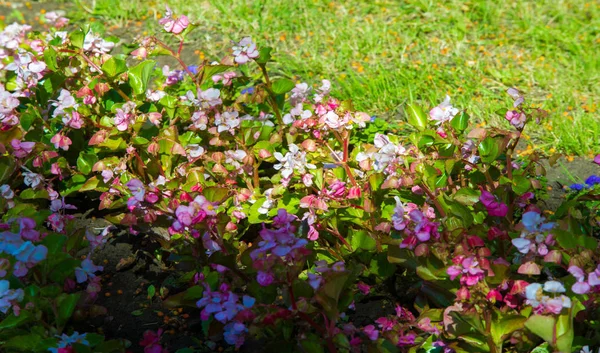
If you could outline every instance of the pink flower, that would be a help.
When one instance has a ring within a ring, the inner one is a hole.
[[[235,72],[226,72],[221,75],[216,75],[212,76],[212,79],[214,83],[222,82],[224,86],[228,86],[231,85],[232,81],[233,78],[237,76]]]
[[[599,165],[600,165],[600,154],[599,154],[597,155],[596,155],[593,161],[595,163]]]
[[[69,147],[72,143],[71,139],[64,135],[60,133],[58,133],[52,137],[51,141],[54,145],[56,149],[62,148],[65,151],[69,149]]]
[[[274,277],[272,273],[262,271],[258,271],[257,276],[257,282],[262,286],[268,286],[273,283],[274,279]]]
[[[363,331],[371,341],[373,341],[377,340],[379,335],[379,331],[372,325],[368,325],[363,328]]]
[[[514,110],[510,111],[507,111],[505,118],[509,121],[511,125],[518,129],[522,129],[524,125],[526,120],[526,115],[518,111]]]
[[[370,292],[370,286],[362,282],[360,282],[357,284],[357,288],[364,294],[362,295],[368,295]]]
[[[490,216],[505,217],[508,211],[507,205],[499,201],[499,199],[488,191],[482,189],[481,192],[480,201],[486,208]]]
[[[179,34],[187,28],[189,24],[189,20],[184,14],[178,17],[174,16],[170,8],[166,5],[166,13],[165,17],[159,20],[159,24],[163,25],[164,31],[175,34]]]
[[[68,113],[65,113],[65,114],[62,119],[65,124],[65,126],[68,126],[75,129],[79,129],[83,126],[83,121],[80,115],[77,111],[72,111],[70,118]]]
[[[11,145],[13,148],[13,155],[17,158],[22,158],[26,157],[29,153],[31,153],[35,145],[35,142],[22,142],[16,139],[11,140]]]

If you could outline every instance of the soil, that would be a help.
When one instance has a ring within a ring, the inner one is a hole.
[[[74,322],[74,329],[80,332],[101,332],[108,338],[123,338],[132,341],[131,351],[135,353],[144,351],[137,344],[146,330],[157,330],[162,327],[165,331],[162,341],[171,353],[185,347],[193,347],[210,352],[217,348],[202,344],[203,335],[198,308],[182,308],[166,309],[162,304],[160,289],[164,288],[168,293],[163,292],[163,298],[183,290],[185,285],[178,285],[176,270],[168,261],[157,261],[154,252],[161,246],[149,235],[131,235],[124,231],[115,235],[93,255],[94,263],[105,266],[102,276],[102,291],[94,304],[106,310],[106,314],[93,317],[85,316]],[[383,291],[393,295],[371,298],[367,301],[356,303],[352,319],[356,325],[371,325],[376,318],[394,313],[395,302],[411,303],[417,294],[411,291],[410,284],[415,283],[397,275]],[[588,159],[578,159],[568,162],[563,158],[558,165],[552,167],[545,163],[549,188],[548,199],[544,201],[548,210],[555,210],[565,196],[564,186],[583,180],[598,170]],[[32,3],[30,11],[20,2],[7,3],[0,1],[0,12],[9,18],[11,12],[8,6],[16,7],[24,13],[27,23],[35,23],[35,16],[39,14],[41,9],[50,10],[69,10],[69,5],[52,3]],[[110,223],[102,219],[85,218],[88,228],[102,228]],[[261,342],[251,342],[241,350],[247,352],[262,352],[264,347]],[[128,29],[117,30],[115,34],[131,39],[135,32]],[[152,284],[158,293],[152,299],[148,299],[148,289]],[[193,53],[185,52],[186,56],[192,57]]]

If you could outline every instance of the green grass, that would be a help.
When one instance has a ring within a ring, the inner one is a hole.
[[[511,85],[525,92],[529,101],[551,112],[547,120],[528,128],[527,132],[537,148],[571,154],[586,154],[600,151],[600,3],[592,0],[506,1],[418,1],[349,0],[343,1],[301,0],[207,0],[203,1],[169,0],[169,4],[176,13],[185,14],[199,24],[192,37],[192,47],[211,60],[221,57],[230,48],[230,41],[250,34],[261,46],[274,46],[283,73],[316,83],[323,77],[339,82],[339,95],[351,98],[361,110],[389,119],[403,119],[401,106],[414,99],[430,106],[435,105],[448,93],[456,106],[467,109],[472,116],[488,124],[509,126],[493,112],[510,104],[510,99],[504,92]],[[163,11],[163,2],[133,0],[128,2],[127,12],[132,19],[142,19]],[[122,22],[124,13],[112,4],[116,0],[96,0],[96,6],[108,8],[103,15]],[[144,26],[149,33],[157,29],[152,17]]]

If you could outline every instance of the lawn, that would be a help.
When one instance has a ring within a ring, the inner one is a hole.
[[[552,114],[535,129],[528,130],[525,138],[531,138],[532,146],[550,152],[586,155],[600,149],[599,93],[600,67],[598,52],[600,45],[600,3],[582,0],[560,1],[414,1],[346,1],[298,0],[276,1],[218,0],[198,1],[170,0],[169,4],[176,13],[185,14],[200,26],[192,38],[198,59],[215,59],[230,48],[230,42],[250,34],[261,46],[268,45],[275,47],[282,74],[316,83],[323,78],[338,81],[339,96],[350,97],[358,108],[391,121],[402,121],[402,105],[415,100],[434,106],[448,93],[457,107],[463,107],[483,123],[508,126],[494,111],[506,106],[511,99],[503,92],[512,85],[525,92],[530,100]],[[82,0],[93,15],[115,27],[132,26],[152,34],[157,25],[155,19],[161,15],[163,2],[140,0],[125,2],[113,0]]]

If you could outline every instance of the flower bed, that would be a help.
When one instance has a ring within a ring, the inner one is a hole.
[[[138,343],[148,352],[168,352],[161,342],[162,330],[124,339],[74,331],[73,315],[97,311],[103,266],[92,261],[94,250],[102,248],[116,227],[161,244],[154,257],[179,268],[178,280],[186,286],[176,294],[149,286],[148,298],[159,296],[167,308],[191,306],[201,310],[198,350],[215,348],[221,340],[236,350],[248,342],[259,342],[265,350],[309,352],[571,352],[597,345],[598,294],[599,176],[571,187],[572,193],[555,212],[544,212],[545,172],[538,152],[516,159],[514,151],[527,124],[539,123],[547,113],[528,105],[526,98],[514,87],[507,92],[513,103],[497,113],[506,118],[506,129],[472,127],[468,113],[452,106],[449,97],[427,114],[414,103],[404,107],[411,132],[401,135],[390,134],[387,124],[353,109],[352,102],[333,97],[327,79],[316,88],[269,72],[273,49],[258,47],[248,36],[233,44],[231,54],[218,61],[189,66],[180,58],[186,36],[195,25],[168,10],[161,22],[168,37],[149,36],[113,55],[117,38],[104,38],[89,27],[65,31],[68,20],[53,13],[46,14],[47,29],[39,33],[17,23],[6,26],[0,35],[0,208],[3,212],[0,237],[0,344],[8,352],[121,352]],[[378,296],[400,298],[383,284],[402,271],[416,292],[414,302],[397,302],[394,312],[359,324],[354,321],[356,305]],[[114,224],[100,229],[89,229],[78,212],[89,212]],[[156,56],[168,56],[180,65],[178,69],[157,65]]]

